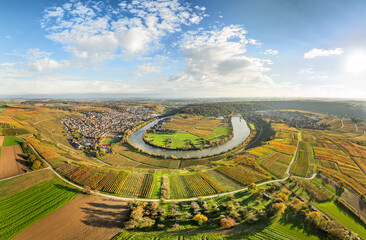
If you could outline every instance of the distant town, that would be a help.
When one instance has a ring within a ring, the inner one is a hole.
[[[266,120],[268,120],[280,122],[284,122],[288,123],[291,127],[300,128],[316,129],[321,130],[325,129],[327,126],[324,124],[319,124],[318,122],[324,118],[322,118],[316,115],[310,114],[309,114],[297,111],[293,112],[294,111],[262,111],[258,112],[255,112],[251,115],[258,116]]]

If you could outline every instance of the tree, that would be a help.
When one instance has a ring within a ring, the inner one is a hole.
[[[279,214],[283,214],[286,208],[286,206],[284,202],[279,202],[277,203],[273,203],[271,207],[271,210],[274,212],[272,213]]]
[[[42,167],[42,163],[38,160],[35,160],[32,165],[32,169],[35,170],[40,169]]]
[[[288,199],[288,195],[287,195],[282,192],[280,192],[280,193],[276,195],[276,198],[280,199],[286,202]]]
[[[198,222],[199,225],[202,225],[202,223],[207,221],[208,219],[207,217],[201,214],[198,214],[194,216],[193,219],[194,221]]]
[[[191,202],[191,208],[195,210],[199,209],[199,205],[195,202],[193,202],[195,201]]]
[[[250,191],[254,191],[256,188],[257,187],[255,183],[251,183],[248,187],[249,192]]]
[[[224,228],[229,228],[235,226],[236,223],[234,219],[230,218],[223,218],[221,219],[220,220],[220,226]]]
[[[141,228],[149,227],[155,224],[155,220],[152,219],[144,215],[145,210],[143,209],[148,205],[145,203],[138,203],[140,204],[133,208],[133,210],[130,215],[131,219],[125,223],[125,227],[126,229]]]

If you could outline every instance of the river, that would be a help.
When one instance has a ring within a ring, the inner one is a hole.
[[[233,116],[231,119],[234,132],[234,136],[224,144],[217,146],[200,150],[191,150],[187,151],[177,150],[164,149],[156,147],[149,145],[144,142],[143,137],[144,132],[152,126],[156,124],[160,119],[158,119],[148,124],[137,131],[131,134],[129,138],[130,143],[135,146],[147,152],[162,155],[170,156],[172,155],[179,158],[182,157],[195,157],[193,156],[202,157],[217,154],[227,150],[232,149],[236,146],[242,143],[248,137],[250,133],[250,129],[245,121],[242,117],[238,115],[239,116]]]

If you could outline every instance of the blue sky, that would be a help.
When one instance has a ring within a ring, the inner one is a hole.
[[[211,0],[189,1],[81,1],[16,0],[0,2],[0,82],[3,96],[41,95],[58,96],[78,95],[99,96],[180,97],[317,97],[365,98],[366,52],[366,1],[270,0],[239,0],[217,1]]]

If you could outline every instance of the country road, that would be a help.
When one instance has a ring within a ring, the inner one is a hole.
[[[31,147],[38,157],[44,161],[47,165],[47,167],[43,169],[10,177],[5,179],[1,179],[0,181],[4,181],[10,179],[20,176],[43,170],[49,169],[58,177],[63,181],[81,190],[84,188],[68,180],[55,171],[51,165],[36,151],[34,147],[30,144]],[[159,202],[161,199],[156,199],[134,198],[120,197],[102,193],[94,191],[91,191],[91,194],[99,196],[106,197],[112,199],[127,201],[134,201],[134,200],[150,202]],[[286,172],[287,176],[281,179],[271,180],[257,184],[259,186],[271,183],[279,182],[287,180],[290,176],[290,170],[295,159],[298,149],[299,143],[299,139],[295,150],[294,155],[288,167]],[[239,192],[248,190],[248,186],[244,188],[228,192],[211,195],[201,197],[204,199],[218,197],[233,194]],[[167,202],[174,202],[193,201],[198,199],[198,197],[192,197],[194,198],[176,199],[170,199],[164,200]],[[318,174],[315,173],[309,178],[294,176],[291,177],[309,180],[314,178]]]

